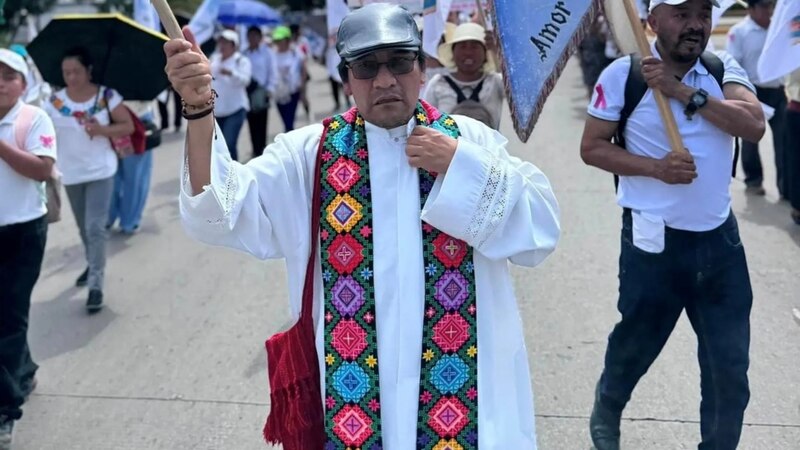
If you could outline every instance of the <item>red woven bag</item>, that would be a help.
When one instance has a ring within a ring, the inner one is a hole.
[[[311,213],[311,249],[305,277],[300,318],[289,330],[274,335],[265,342],[266,347],[270,388],[271,409],[264,428],[264,436],[267,442],[274,444],[282,444],[284,450],[322,450],[326,440],[318,358],[316,348],[313,319],[314,287],[314,272],[320,225],[320,190],[321,156],[330,118],[324,122],[324,130],[320,141],[315,168],[313,195]]]

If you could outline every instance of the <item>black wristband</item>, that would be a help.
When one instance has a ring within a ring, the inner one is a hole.
[[[185,119],[189,121],[196,120],[203,118],[213,113],[214,109],[215,108],[211,107],[207,109],[198,113],[190,114],[188,114],[182,111],[181,115]]]

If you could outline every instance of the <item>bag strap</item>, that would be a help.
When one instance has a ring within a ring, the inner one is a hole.
[[[14,136],[17,147],[21,150],[25,150],[27,137],[29,133],[36,114],[36,110],[33,106],[23,103],[20,110],[14,125]]]
[[[474,89],[469,99],[476,102],[480,103],[479,95],[484,85],[485,77]]]
[[[720,87],[722,88],[724,84],[724,80],[725,70],[724,63],[715,53],[708,51],[706,51],[700,55],[700,60],[703,65],[714,78]]]
[[[461,103],[467,99],[462,90],[461,89],[450,76],[444,75],[443,78],[450,86],[455,92],[457,96],[457,104]]]
[[[321,177],[322,155],[326,138],[328,127],[332,119],[328,118],[323,123],[323,129],[317,153],[315,165],[313,184],[313,192],[311,210],[311,225],[310,229],[311,249],[307,265],[300,316],[299,322],[305,322],[313,329],[314,282],[316,255],[318,247],[321,215],[320,211],[321,207]]]

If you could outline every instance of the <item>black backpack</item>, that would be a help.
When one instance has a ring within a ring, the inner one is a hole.
[[[613,142],[625,149],[624,131],[629,118],[641,101],[649,88],[641,72],[641,56],[637,54],[630,55],[631,63],[629,74],[625,85],[624,100],[624,104],[618,124],[617,131]],[[700,61],[713,77],[722,89],[725,70],[723,61],[712,52],[706,51],[700,57]],[[739,140],[735,138],[735,151],[732,172],[732,176],[736,177],[736,168],[738,164],[739,153],[740,149]],[[618,185],[618,176],[615,174],[615,185]]]

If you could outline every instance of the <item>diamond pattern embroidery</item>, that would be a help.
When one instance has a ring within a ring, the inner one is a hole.
[[[434,254],[448,269],[457,268],[462,262],[467,253],[467,245],[462,241],[460,241],[446,234],[442,233],[434,240],[433,244],[435,249]]]
[[[356,163],[351,160],[341,157],[336,161],[328,171],[327,180],[330,185],[334,187],[337,192],[342,193],[347,191],[360,180],[360,168]]]
[[[464,385],[469,379],[469,366],[456,355],[448,355],[439,360],[433,368],[430,375],[431,381],[438,391],[444,394],[456,394]]]
[[[326,209],[327,217],[326,215],[327,222],[339,233],[348,232],[363,218],[361,213],[362,205],[347,193],[336,197]]]
[[[334,427],[333,431],[347,447],[357,447],[362,445],[373,433],[372,426],[373,423],[369,416],[360,408],[356,406],[351,406],[347,405],[333,419]]]
[[[343,358],[350,360],[357,359],[367,346],[366,333],[354,320],[344,320],[338,323],[332,332],[332,345]]]
[[[459,308],[469,296],[468,283],[464,276],[460,273],[456,271],[446,271],[439,280],[435,284],[436,290],[435,297],[444,308],[448,310],[454,310]]]
[[[429,421],[429,425],[442,437],[455,437],[469,422],[468,417],[469,411],[457,398],[449,397],[443,398],[432,408]]]
[[[338,235],[330,245],[327,250],[328,254],[328,258],[330,262],[339,273],[352,274],[363,260],[363,247],[355,238],[350,235]]]
[[[333,373],[333,386],[336,392],[347,402],[359,402],[370,389],[371,380],[362,368],[357,363],[344,363]]]
[[[358,311],[364,304],[365,300],[363,287],[351,276],[344,276],[339,278],[333,287],[331,294],[333,299],[332,302],[339,314],[343,316],[351,317],[355,316]]]
[[[447,352],[456,352],[466,341],[469,337],[469,324],[460,315],[451,313],[444,316],[434,327],[433,341],[442,349]]]

